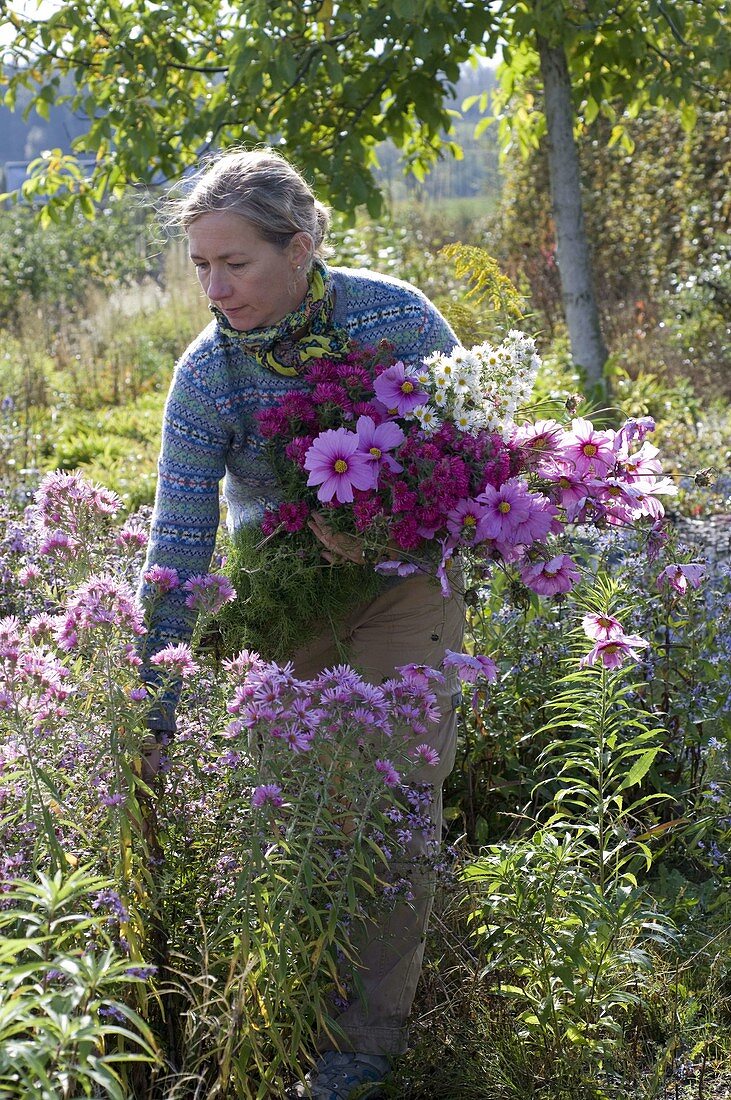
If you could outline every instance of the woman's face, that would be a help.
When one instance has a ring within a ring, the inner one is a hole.
[[[187,232],[190,256],[202,287],[211,303],[221,310],[232,328],[243,332],[275,324],[301,304],[307,290],[306,266],[309,253],[309,239],[305,233],[297,233],[284,249],[263,239],[254,225],[242,216],[227,210],[199,215],[189,226]]]

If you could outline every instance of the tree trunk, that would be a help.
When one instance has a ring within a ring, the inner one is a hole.
[[[590,253],[584,225],[578,152],[573,133],[573,112],[570,77],[564,45],[553,46],[538,33],[537,41],[544,94],[548,141],[548,160],[552,207],[556,230],[558,262],[564,308],[573,359],[584,370],[589,388],[604,387],[603,370],[607,352],[602,336],[594,290]]]

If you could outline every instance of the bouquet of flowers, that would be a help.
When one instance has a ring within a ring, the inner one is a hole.
[[[540,363],[533,339],[513,330],[498,347],[487,343],[428,356],[417,367],[395,360],[390,346],[351,349],[341,361],[317,360],[304,373],[310,389],[290,392],[257,416],[281,492],[281,503],[266,510],[260,529],[240,531],[232,547],[228,567],[240,599],[227,607],[221,625],[231,644],[256,648],[272,659],[283,658],[312,634],[318,622],[336,622],[359,602],[372,598],[389,575],[405,576],[418,571],[431,573],[449,596],[451,560],[466,553],[484,563],[518,563],[523,584],[544,595],[568,590],[580,575],[568,553],[557,553],[557,536],[575,523],[628,524],[645,515],[654,521],[664,514],[657,494],[675,491],[671,481],[661,478],[657,450],[643,439],[655,426],[650,418],[629,421],[619,430],[595,428],[591,422],[577,417],[567,429],[554,420],[516,423],[517,411],[528,402]],[[314,513],[333,531],[358,539],[363,564],[327,564],[311,525]]]

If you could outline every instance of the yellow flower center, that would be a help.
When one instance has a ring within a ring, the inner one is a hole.
[[[380,458],[383,452],[377,447],[374,446],[370,448],[369,453],[375,457]]]
[[[414,384],[408,381],[404,381],[402,384],[401,389],[402,392],[407,394],[412,392],[414,389]]]
[[[510,512],[511,508],[511,504],[507,501],[502,501],[498,506],[498,511],[502,513],[502,514],[506,514]]]
[[[334,464],[334,469],[336,473],[341,474],[345,473],[348,469],[348,465],[346,461],[342,459],[337,459]]]
[[[476,516],[469,514],[464,517],[463,522],[464,526],[476,526]]]
[[[587,443],[583,446],[582,450],[585,456],[592,457],[596,454],[598,449],[597,446],[591,443]]]
[[[559,487],[565,489],[569,489],[571,484],[568,478],[560,477],[558,483]]]

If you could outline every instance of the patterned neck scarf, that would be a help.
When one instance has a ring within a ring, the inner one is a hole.
[[[310,360],[340,356],[348,347],[348,336],[344,329],[336,327],[333,321],[334,303],[332,291],[332,275],[323,262],[315,259],[308,277],[308,290],[301,305],[274,325],[243,332],[230,327],[224,315],[215,307],[210,307],[220,329],[259,364],[272,372],[287,376],[299,376]]]

